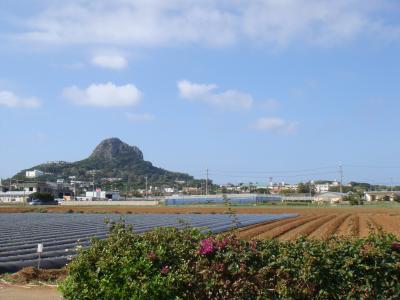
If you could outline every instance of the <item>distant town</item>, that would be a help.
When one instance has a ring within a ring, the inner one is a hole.
[[[0,203],[26,203],[32,200],[32,196],[36,193],[47,193],[52,195],[57,202],[79,201],[118,201],[159,200],[176,201],[195,203],[197,198],[202,200],[198,202],[207,202],[208,197],[211,204],[217,198],[222,199],[228,194],[230,198],[264,196],[262,202],[274,201],[291,202],[309,202],[334,204],[339,203],[360,204],[364,202],[385,201],[400,201],[400,187],[393,186],[375,185],[364,183],[351,182],[344,184],[339,181],[320,180],[290,184],[283,182],[266,181],[261,183],[255,182],[233,184],[229,183],[220,185],[215,184],[210,180],[197,180],[195,185],[190,185],[188,181],[178,180],[168,185],[164,184],[160,185],[148,184],[146,175],[144,178],[144,187],[136,188],[134,183],[124,181],[122,178],[101,178],[95,181],[91,178],[77,180],[77,176],[70,176],[66,179],[60,178],[55,181],[46,180],[45,172],[37,169],[25,171],[25,179],[4,179],[0,181]]]

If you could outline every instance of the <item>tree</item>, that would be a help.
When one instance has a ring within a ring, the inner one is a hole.
[[[347,201],[352,205],[362,205],[363,203],[363,201],[361,195],[358,193],[352,193],[344,197],[343,201]]]
[[[297,193],[308,194],[311,192],[313,195],[314,193],[314,189],[312,188],[310,183],[299,183],[297,189]]]
[[[54,197],[51,193],[41,192],[36,192],[30,195],[31,200],[32,199],[36,199],[39,200],[43,202],[50,202],[54,201]]]
[[[264,194],[269,194],[270,193],[268,189],[264,188],[257,188],[256,191],[257,193]]]

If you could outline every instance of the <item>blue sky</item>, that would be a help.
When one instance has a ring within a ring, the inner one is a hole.
[[[103,138],[116,137],[143,150],[146,159],[161,167],[203,177],[207,166],[216,182],[266,182],[271,175],[275,180],[292,182],[322,178],[338,179],[338,163],[344,164],[345,181],[356,180],[377,183],[400,183],[399,141],[400,83],[400,4],[396,1],[383,0],[317,1],[311,0],[203,1],[163,0],[137,1],[133,0],[93,1],[14,0],[0,2],[0,125],[2,136],[0,151],[0,177],[8,177],[20,170],[45,161],[58,160],[74,161],[85,158]]]

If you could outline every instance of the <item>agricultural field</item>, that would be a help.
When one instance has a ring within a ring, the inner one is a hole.
[[[270,239],[275,238],[281,240],[292,240],[301,236],[305,236],[315,239],[326,239],[334,235],[340,236],[361,237],[366,237],[372,232],[380,230],[400,236],[400,209],[370,208],[326,209],[306,209],[302,211],[296,210],[287,210],[291,212],[296,211],[301,215],[299,217],[288,220],[280,220],[252,226],[239,230],[238,234],[240,238],[251,239]]]
[[[198,206],[169,206],[147,207],[115,206],[111,207],[101,206],[80,206],[75,207],[57,206],[36,208],[28,207],[14,207],[0,206],[0,213],[31,212],[40,210],[50,213],[64,213],[68,212],[81,213],[109,213],[132,214],[222,214],[232,212],[239,214],[278,214],[282,213],[297,214],[296,218],[288,220],[270,221],[243,229],[238,232],[239,236],[246,239],[265,239],[276,238],[282,240],[288,240],[303,236],[319,239],[325,239],[333,235],[360,237],[365,237],[371,232],[381,229],[386,232],[400,236],[400,206],[387,207],[383,206],[343,207],[303,207],[271,205],[249,206],[233,206],[228,208],[223,206]]]
[[[109,235],[109,227],[104,220],[117,221],[121,218],[119,214],[61,214],[55,213],[51,214],[39,213],[10,213],[8,214],[0,214],[0,273],[17,271],[24,267],[38,265],[37,244],[42,243],[44,247],[40,263],[43,268],[58,268],[64,266],[76,253],[76,248],[82,246],[88,246],[92,237],[103,239]],[[255,224],[296,217],[296,214],[242,214],[235,216],[225,214],[128,214],[124,216],[125,223],[133,225],[134,232],[140,233],[148,231],[154,228],[164,226],[181,228],[189,226],[216,233],[223,232],[236,227],[243,227]]]

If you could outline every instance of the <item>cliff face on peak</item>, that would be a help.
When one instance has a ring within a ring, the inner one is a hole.
[[[89,159],[111,161],[114,159],[121,159],[122,157],[126,157],[135,160],[143,160],[143,154],[139,148],[135,146],[131,146],[123,142],[117,138],[111,138],[102,141],[94,150]]]

